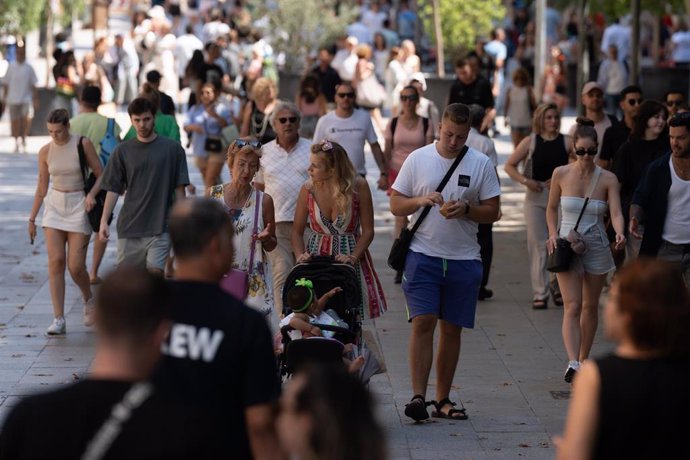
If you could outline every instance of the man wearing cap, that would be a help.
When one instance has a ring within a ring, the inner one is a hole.
[[[159,109],[161,113],[168,115],[175,115],[175,105],[173,99],[169,95],[165,93],[160,91],[160,86],[162,75],[156,70],[150,70],[146,75],[146,79],[149,84],[155,89],[159,92],[160,98],[160,102]]]
[[[108,118],[98,113],[97,110],[101,102],[101,90],[95,86],[86,86],[82,91],[79,102],[79,114],[70,120],[70,127],[72,134],[87,137],[95,148],[100,158],[101,150],[101,142],[106,135],[108,123]],[[91,284],[96,284],[100,283],[98,273],[107,245],[107,241],[102,241],[96,237],[94,241],[93,260],[89,274]],[[116,121],[114,121],[114,135],[119,141],[121,133],[121,130]]]
[[[603,138],[606,130],[610,127],[618,123],[617,119],[614,116],[608,115],[604,112],[604,92],[602,87],[597,82],[591,81],[583,85],[582,94],[582,103],[585,109],[585,117],[594,122],[594,128],[597,133],[598,145],[598,156],[601,151]],[[568,134],[572,137],[577,126],[575,123],[571,128]]]

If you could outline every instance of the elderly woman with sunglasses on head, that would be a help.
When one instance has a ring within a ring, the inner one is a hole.
[[[572,242],[578,242],[583,251],[579,250],[568,270],[557,274],[558,281],[564,301],[564,313],[562,329],[563,338],[569,362],[564,377],[569,384],[580,367],[581,362],[588,358],[597,328],[599,299],[607,274],[615,268],[604,223],[604,216],[609,210],[615,233],[615,248],[619,250],[625,246],[624,223],[620,200],[620,186],[614,174],[595,165],[594,158],[597,153],[597,136],[593,121],[585,118],[578,118],[573,140],[576,162],[555,169],[552,176],[547,211],[547,221],[549,232],[547,247],[549,254],[555,252],[558,238],[566,238]],[[560,204],[562,218],[559,231],[558,220]],[[576,230],[579,236],[570,230]]]
[[[353,265],[357,271],[362,293],[361,318],[376,318],[385,312],[387,308],[382,286],[374,269],[373,262],[368,249],[374,237],[374,219],[371,192],[365,179],[358,176],[344,148],[334,141],[325,140],[312,145],[308,171],[310,179],[301,189],[298,199],[292,233],[292,245],[298,263],[308,262],[313,255],[333,256],[336,261]],[[303,237],[307,221],[312,232],[305,249]]]
[[[206,193],[225,206],[233,221],[234,231],[233,241],[235,249],[235,257],[232,268],[248,273],[248,294],[244,302],[269,318],[273,310],[274,301],[269,267],[265,252],[269,252],[276,248],[274,209],[272,197],[252,185],[252,181],[259,168],[261,143],[257,140],[237,139],[228,149],[227,163],[230,170],[231,182],[210,187]],[[252,258],[252,246],[254,254]]]

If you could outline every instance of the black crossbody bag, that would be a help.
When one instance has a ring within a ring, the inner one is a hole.
[[[402,229],[398,238],[394,241],[387,260],[388,266],[397,271],[403,271],[407,255],[409,251],[410,245],[414,235],[427,215],[430,211],[432,206],[426,206],[412,228],[410,229],[406,227]],[[455,160],[441,182],[438,186],[435,191],[440,193],[444,188],[455,170],[464,157],[468,150],[468,146],[465,146]]]
[[[107,191],[101,189],[95,197],[96,204],[94,206],[87,214],[90,225],[94,232],[99,232],[100,227],[100,223],[104,210]],[[87,196],[95,184],[96,180],[94,172],[88,173],[89,170],[83,145],[82,146],[83,136],[78,140],[78,152],[81,172],[84,183],[84,191]],[[108,224],[112,223],[113,215],[112,212],[108,219]]]

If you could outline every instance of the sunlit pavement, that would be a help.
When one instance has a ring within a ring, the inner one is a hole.
[[[502,203],[503,218],[494,227],[495,252],[489,286],[494,292],[493,298],[479,303],[475,329],[463,331],[462,352],[450,399],[463,402],[470,417],[467,421],[434,421],[415,425],[403,415],[404,406],[412,396],[407,359],[407,349],[410,327],[406,320],[402,290],[393,281],[393,272],[384,264],[392,241],[393,220],[388,209],[388,199],[383,192],[374,191],[376,236],[370,248],[388,299],[389,310],[384,317],[364,325],[368,336],[383,356],[387,372],[373,377],[370,387],[376,398],[379,416],[386,429],[392,459],[524,458],[553,458],[551,436],[561,432],[566,411],[569,387],[562,379],[566,361],[560,330],[562,308],[551,305],[544,311],[532,310],[522,205],[523,187],[512,182],[499,168],[503,190]],[[14,154],[14,141],[8,138],[9,127],[5,117],[0,123],[0,341],[0,418],[24,395],[66,384],[84,377],[92,361],[93,334],[81,324],[81,304],[77,287],[68,279],[66,300],[67,336],[60,338],[46,338],[44,332],[52,317],[47,277],[47,255],[41,231],[33,247],[28,242],[27,221],[35,189],[38,148],[48,142],[47,136],[29,138],[27,154]],[[509,139],[504,134],[496,140],[500,163],[504,163],[511,150]],[[113,268],[115,243],[109,246],[102,269],[102,274]],[[594,355],[611,350],[598,333],[594,346]],[[370,185],[374,186],[378,173],[370,153],[368,159]],[[191,160],[189,166],[192,181],[201,189],[201,180]],[[431,400],[435,392],[433,370],[428,393]],[[572,117],[565,117],[563,131],[573,122]],[[126,114],[118,114],[118,120],[126,124]]]

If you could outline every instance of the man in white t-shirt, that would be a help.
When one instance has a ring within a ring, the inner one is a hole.
[[[313,139],[315,143],[325,139],[338,142],[346,151],[355,168],[356,172],[364,178],[366,175],[364,145],[365,141],[369,143],[375,160],[380,170],[380,177],[378,181],[378,188],[385,191],[388,187],[387,173],[388,168],[369,114],[366,110],[355,109],[355,91],[351,83],[341,83],[336,89],[336,109],[318,119]]]
[[[390,203],[392,213],[397,216],[413,215],[411,221],[416,221],[426,206],[431,206],[430,211],[414,235],[406,261],[402,285],[406,300],[409,320],[412,324],[409,356],[414,396],[404,411],[407,416],[419,421],[429,417],[426,407],[426,391],[433,358],[433,342],[436,325],[440,324],[440,336],[436,361],[436,410],[431,414],[435,417],[462,420],[467,418],[464,408],[456,409],[450,399],[450,390],[459,357],[462,327],[474,327],[475,312],[482,274],[482,264],[477,236],[478,225],[496,222],[499,214],[500,187],[494,167],[487,156],[471,148],[467,150],[441,192],[435,191],[457,158],[462,155],[470,128],[470,110],[466,105],[457,103],[448,105],[442,117],[439,141],[412,152],[405,161],[393,185]]]
[[[260,169],[254,184],[261,188],[273,198],[276,229],[277,247],[268,254],[272,272],[275,311],[282,314],[282,289],[289,271],[295,265],[295,258],[292,251],[291,238],[292,228],[298,195],[308,176],[311,142],[299,136],[301,114],[293,102],[279,101],[273,110],[270,122],[277,135],[276,139],[262,146],[262,152]]]
[[[15,140],[15,152],[26,151],[26,140],[33,116],[34,109],[38,108],[38,93],[36,89],[37,77],[31,65],[26,62],[25,47],[19,47],[17,51],[17,60],[11,63],[1,85],[5,88],[5,100],[9,108],[11,124],[11,133]]]

